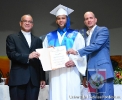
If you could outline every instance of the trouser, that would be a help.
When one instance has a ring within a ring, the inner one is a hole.
[[[23,85],[13,86],[9,86],[10,96],[11,100],[37,100],[38,98],[39,91],[39,87],[33,86],[32,82],[30,80],[27,84]]]

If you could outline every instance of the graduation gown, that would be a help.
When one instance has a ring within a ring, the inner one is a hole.
[[[80,100],[81,96],[81,92],[80,87],[81,84],[80,73],[83,75],[85,75],[86,67],[86,56],[81,57],[78,55],[69,55],[72,60],[74,61],[76,66],[68,68],[66,67],[50,71],[49,72],[49,100]],[[67,30],[63,35],[62,37],[57,30],[54,31],[46,35],[46,36],[43,42],[43,48],[46,48],[50,46],[54,46],[55,47],[65,45],[67,50],[73,48],[75,50],[77,50],[83,48],[85,45],[84,39],[80,33],[71,29]]]

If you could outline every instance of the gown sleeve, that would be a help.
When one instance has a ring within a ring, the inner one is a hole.
[[[79,72],[84,76],[85,76],[87,64],[86,56],[82,56],[82,57],[78,54],[79,55],[74,55],[70,54],[69,57],[72,61],[73,59],[73,61],[75,64]],[[83,37],[79,32],[76,37],[73,45],[73,49],[76,50],[76,51],[85,47],[85,41]]]

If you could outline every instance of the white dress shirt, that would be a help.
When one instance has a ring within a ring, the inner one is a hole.
[[[26,32],[22,30],[21,31],[26,39],[27,42],[30,48],[31,45],[31,33],[30,32]]]
[[[92,29],[87,31],[86,34],[87,32],[88,36],[86,40],[86,46],[89,46],[90,44],[91,37],[94,30],[97,25],[95,25]]]

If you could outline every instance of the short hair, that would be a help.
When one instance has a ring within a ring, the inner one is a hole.
[[[28,16],[33,17],[29,14],[26,14],[22,16],[20,20],[21,22],[23,17],[24,16]],[[33,21],[33,18],[32,19]]]
[[[96,19],[96,16],[95,15],[92,11],[89,11],[85,12],[84,16],[87,12],[88,12],[92,13]]]

